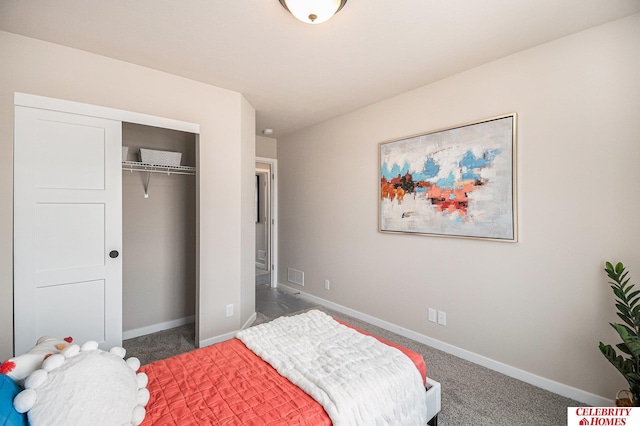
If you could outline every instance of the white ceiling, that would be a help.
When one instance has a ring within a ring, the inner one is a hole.
[[[243,93],[257,112],[257,132],[272,127],[276,138],[516,52],[607,22],[640,12],[640,0],[350,0],[334,18],[324,24],[310,25],[299,22],[284,9],[277,0],[0,0],[0,29],[84,50],[156,69]]]

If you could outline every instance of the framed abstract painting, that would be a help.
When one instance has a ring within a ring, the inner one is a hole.
[[[380,195],[379,200],[379,231],[385,232],[517,242],[516,153],[516,114],[514,113],[379,144]]]

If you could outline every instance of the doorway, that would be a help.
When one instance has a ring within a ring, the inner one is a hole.
[[[277,261],[277,185],[276,175],[277,160],[268,158],[257,157],[255,166],[256,184],[256,241],[255,255],[256,285],[268,284],[272,287],[277,287],[277,273],[276,269]]]

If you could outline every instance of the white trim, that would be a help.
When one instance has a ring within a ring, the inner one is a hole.
[[[256,319],[257,318],[257,314],[255,311],[244,324],[241,329],[245,329],[251,326]]]
[[[123,340],[129,339],[170,329],[184,325],[192,323],[196,320],[194,315],[178,319],[155,324],[131,330],[123,331],[122,336]]]
[[[28,107],[58,111],[90,116],[126,122],[145,125],[198,134],[200,133],[200,128],[199,124],[193,123],[145,114],[71,101],[45,97],[43,96],[14,92],[14,104]]]
[[[203,340],[200,341],[198,347],[200,348],[208,346],[226,341],[231,339],[234,338],[238,330],[235,331],[216,336]]]
[[[455,346],[396,325],[391,323],[304,292],[280,283],[277,287],[288,292],[297,294],[299,297],[369,323],[379,327],[461,358],[511,377],[560,395],[596,407],[604,407],[613,406],[613,401],[609,399],[545,378]]]
[[[230,332],[200,341],[198,347],[200,348],[208,346],[225,341],[229,340],[235,337],[239,330]],[[250,327],[257,318],[257,314],[255,311],[244,324],[241,328],[241,330]]]
[[[256,157],[255,162],[267,163],[270,164],[270,174],[272,181],[270,186],[271,190],[271,215],[272,225],[271,232],[271,274],[271,287],[276,289],[277,285],[278,249],[278,186],[277,159],[262,157]]]

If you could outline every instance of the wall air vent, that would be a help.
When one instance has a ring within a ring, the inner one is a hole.
[[[304,286],[304,272],[295,269],[289,268],[288,269],[288,275],[287,279],[288,281],[299,285]]]

